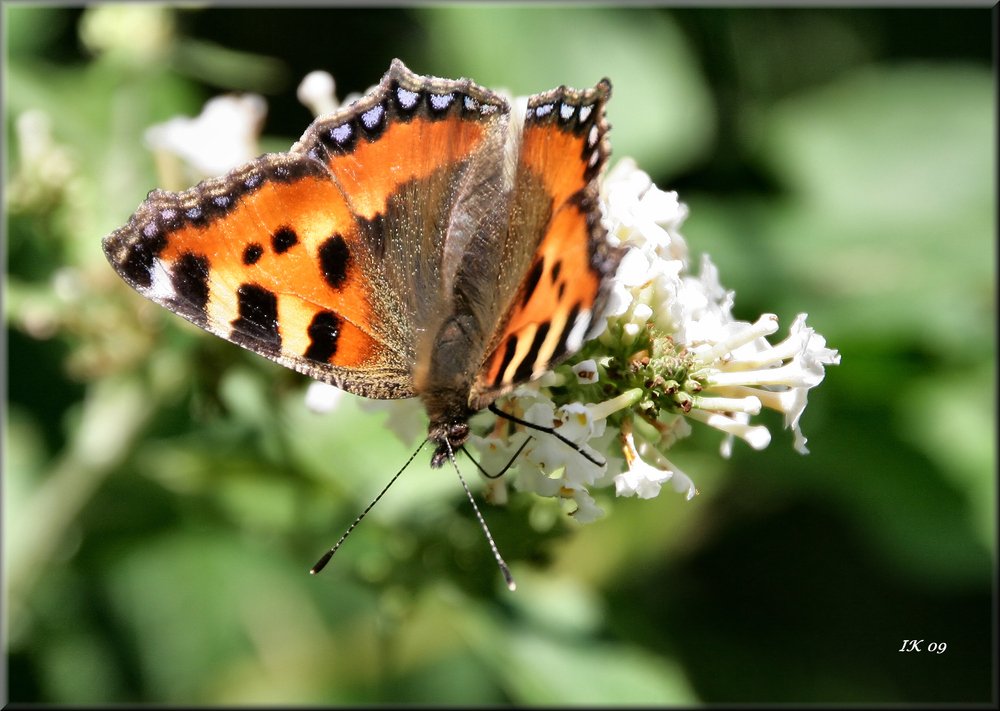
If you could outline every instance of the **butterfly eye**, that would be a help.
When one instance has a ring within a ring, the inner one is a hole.
[[[468,438],[470,431],[467,423],[457,423],[450,426],[448,433],[448,439],[454,446],[465,442]]]

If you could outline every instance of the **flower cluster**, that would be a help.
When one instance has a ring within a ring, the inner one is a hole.
[[[511,469],[516,469],[514,488],[575,502],[575,520],[587,523],[602,514],[589,489],[614,483],[617,496],[655,497],[666,482],[690,499],[697,493],[694,483],[663,452],[691,432],[691,420],[723,431],[722,456],[729,457],[736,436],[758,450],[770,444],[770,432],[763,426],[749,423],[763,406],[782,412],[793,431],[797,451],[808,452],[798,423],[807,401],[807,391],[822,382],[825,366],[839,363],[839,355],[806,322],[805,313],[796,318],[785,341],[772,346],[765,338],[778,330],[777,316],[766,314],[752,324],[732,318],[733,294],[720,287],[717,270],[705,255],[698,276],[688,275],[688,248],[678,231],[688,212],[673,192],[660,191],[631,159],[624,159],[607,175],[601,190],[610,241],[629,248],[617,271],[607,314],[607,328],[577,355],[538,380],[516,390],[499,405],[506,413],[536,425],[551,427],[580,451],[556,438],[499,421],[489,436],[473,438],[487,471],[500,471],[530,436]]]

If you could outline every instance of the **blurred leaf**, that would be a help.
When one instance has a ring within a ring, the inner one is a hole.
[[[737,77],[746,106],[756,104],[763,99],[789,94],[811,84],[823,82],[852,67],[871,61],[873,49],[856,22],[849,21],[843,14],[814,7],[792,9],[787,7],[757,8],[743,7],[728,13],[712,13],[705,16],[713,23],[716,36],[729,38]]]
[[[505,670],[506,681],[517,702],[526,704],[595,705],[639,705],[660,704],[683,705],[696,700],[681,671],[671,663],[640,650],[623,645],[609,645],[592,641],[585,644],[562,642],[532,634],[514,634],[510,640],[509,668]]]
[[[296,572],[242,541],[225,534],[206,531],[143,542],[119,562],[109,578],[111,598],[120,621],[137,634],[135,644],[152,699],[164,702],[204,698],[222,673],[242,659],[258,655],[267,673],[279,676],[291,674],[300,683],[300,700],[307,700],[326,679],[316,664],[322,664],[329,644],[317,612],[290,579]]]
[[[113,653],[104,640],[89,631],[57,640],[45,651],[46,687],[55,703],[78,704],[99,704],[122,695],[122,678]]]
[[[797,487],[822,494],[839,502],[839,509],[866,540],[887,570],[907,581],[934,589],[975,590],[987,580],[992,561],[988,550],[979,543],[970,520],[970,507],[965,492],[954,486],[921,453],[900,445],[889,418],[869,412],[856,412],[853,422],[840,415],[835,428],[826,428],[810,440],[811,453],[806,459],[793,452],[777,451],[768,454],[778,463],[742,463],[746,467],[763,466],[769,480],[779,477],[787,495]]]
[[[19,406],[9,406],[7,410],[4,453],[4,481],[5,507],[17,508],[12,505],[14,501],[23,501],[27,492],[37,483],[42,466],[46,460],[44,440],[36,424],[29,413]]]
[[[7,57],[12,60],[26,59],[31,55],[41,53],[65,27],[68,21],[66,9],[30,3],[19,4],[5,3],[2,8]]]
[[[830,304],[816,314],[832,325],[822,327],[829,338],[838,329],[883,339],[901,337],[979,349],[992,342],[995,261],[993,204],[996,188],[992,157],[995,153],[994,85],[988,72],[965,66],[907,66],[872,68],[778,105],[767,117],[765,153],[792,194],[792,202],[774,214],[766,249],[798,280],[810,286]]]
[[[963,379],[945,382],[935,376],[914,380],[902,398],[899,417],[899,429],[910,443],[933,459],[954,486],[963,492],[970,508],[971,524],[982,545],[995,553],[996,543],[996,432],[995,402],[996,384],[994,363],[982,365],[977,371],[967,372]]]
[[[382,416],[359,411],[357,396],[345,395],[332,413],[320,415],[306,409],[302,393],[293,393],[285,400],[284,421],[286,436],[294,456],[304,468],[323,480],[350,488],[348,501],[356,501],[357,515],[407,461],[412,451],[402,445],[396,436],[381,424]],[[397,522],[405,518],[430,519],[436,517],[456,498],[462,496],[462,489],[453,472],[446,469],[430,470],[430,455],[428,451],[419,453],[371,514],[372,520],[386,523]]]
[[[245,473],[238,477],[230,477],[220,485],[219,499],[232,518],[240,522],[243,528],[252,530],[271,531],[283,533],[293,528],[297,507],[298,490],[295,482],[286,478],[251,476]]]
[[[501,618],[487,608],[464,604],[453,596],[445,596],[456,613],[450,616],[448,626],[458,629],[472,650],[493,669],[502,686],[514,702],[524,704],[596,705],[689,704],[695,698],[681,670],[671,661],[626,644],[614,644],[586,637],[556,632],[550,620],[539,629],[518,624]]]
[[[549,630],[562,634],[575,634],[583,637],[599,629],[603,614],[602,602],[594,590],[578,579],[566,575],[559,577],[543,575],[527,567],[519,567],[517,571],[518,595],[511,598],[511,606],[518,611],[538,629]]]
[[[180,38],[172,58],[172,63],[179,73],[231,91],[252,91],[262,93],[276,93],[284,88],[291,80],[286,64],[281,60],[261,55],[237,51],[209,42],[188,38]]]
[[[431,658],[419,669],[394,682],[391,687],[393,691],[392,698],[408,703],[439,707],[463,705],[467,707],[489,705],[498,705],[508,703],[507,697],[499,687],[496,678],[483,663],[463,649],[450,655]]]
[[[781,103],[767,113],[763,154],[785,184],[811,208],[848,226],[878,228],[887,223],[919,228],[928,221],[944,221],[967,209],[981,210],[995,197],[991,156],[994,152],[993,109],[993,84],[989,73],[971,65],[874,65]]]
[[[646,171],[655,174],[675,172],[703,156],[712,141],[715,122],[710,95],[684,37],[667,13],[644,10],[615,11],[595,8],[509,6],[497,7],[448,5],[422,9],[421,16],[434,43],[427,55],[429,71],[439,75],[472,77],[477,83],[493,88],[505,87],[516,96],[539,93],[561,85],[585,88],[608,76],[613,83],[613,95],[608,107],[614,159],[632,155]]]
[[[134,380],[107,378],[90,387],[86,398],[79,408],[71,440],[41,485],[35,488],[29,500],[21,507],[13,521],[5,526],[5,532],[13,541],[8,566],[7,588],[10,605],[16,609],[30,599],[32,588],[56,555],[65,550],[64,538],[68,530],[75,526],[77,517],[106,477],[122,462],[146,424],[152,406],[141,399],[141,390]]]

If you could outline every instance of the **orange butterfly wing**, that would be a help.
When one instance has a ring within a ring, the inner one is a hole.
[[[510,221],[511,242],[536,245],[522,256],[522,279],[486,352],[470,398],[471,407],[478,410],[517,385],[538,376],[580,348],[589,331],[602,326],[598,322],[607,298],[608,283],[623,253],[607,243],[599,206],[599,179],[610,151],[606,136],[609,126],[603,113],[612,88],[606,79],[591,90],[577,91],[563,87],[529,98],[521,140]]]
[[[140,293],[208,331],[301,372],[352,391],[386,398],[410,395],[406,367],[399,353],[399,338],[382,328],[378,306],[367,293],[371,260],[370,236],[363,232],[341,192],[322,165],[295,154],[274,154],[261,157],[221,178],[209,180],[179,194],[153,190],[126,225],[103,240],[107,258],[123,278]]]

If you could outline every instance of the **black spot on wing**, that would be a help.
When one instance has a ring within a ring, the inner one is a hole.
[[[277,254],[282,254],[294,246],[299,242],[297,235],[290,227],[283,226],[273,234],[271,239],[273,251]]]
[[[258,243],[250,243],[244,250],[242,257],[243,263],[248,266],[256,263],[263,256],[264,250],[262,246]]]
[[[304,356],[307,359],[327,363],[336,354],[340,332],[341,320],[335,313],[327,311],[321,311],[314,316],[307,330],[310,340],[310,344]]]
[[[580,312],[580,304],[576,303],[569,313],[562,332],[551,357],[550,364],[558,363],[561,360],[568,354],[566,344],[568,337],[574,326]]]
[[[154,261],[167,245],[167,239],[163,232],[153,223],[149,223],[145,231],[153,236],[135,242],[129,246],[124,260],[120,263],[119,271],[126,280],[137,287],[148,288],[152,283],[152,272]]]
[[[171,302],[179,312],[191,318],[199,325],[206,323],[206,307],[209,297],[209,260],[204,256],[188,252],[181,255],[171,266],[171,283],[177,296]]]
[[[230,340],[255,351],[267,353],[279,353],[281,346],[281,338],[278,328],[277,298],[274,293],[256,284],[242,284],[237,291],[239,317],[232,321],[232,330]]]
[[[321,273],[327,284],[338,291],[346,280],[351,258],[350,251],[344,239],[338,234],[334,234],[321,244],[318,251]]]
[[[534,292],[539,282],[544,271],[544,258],[536,260],[530,269],[525,284],[524,291],[522,297],[522,307],[526,306]]]
[[[557,260],[552,268],[551,275],[551,283],[555,284],[561,271],[562,264],[562,260]]]
[[[530,378],[535,367],[536,362],[540,350],[550,329],[551,324],[547,322],[540,325],[537,330],[531,346],[524,358],[518,365],[515,371],[513,378],[513,383],[520,383],[526,381]]]

